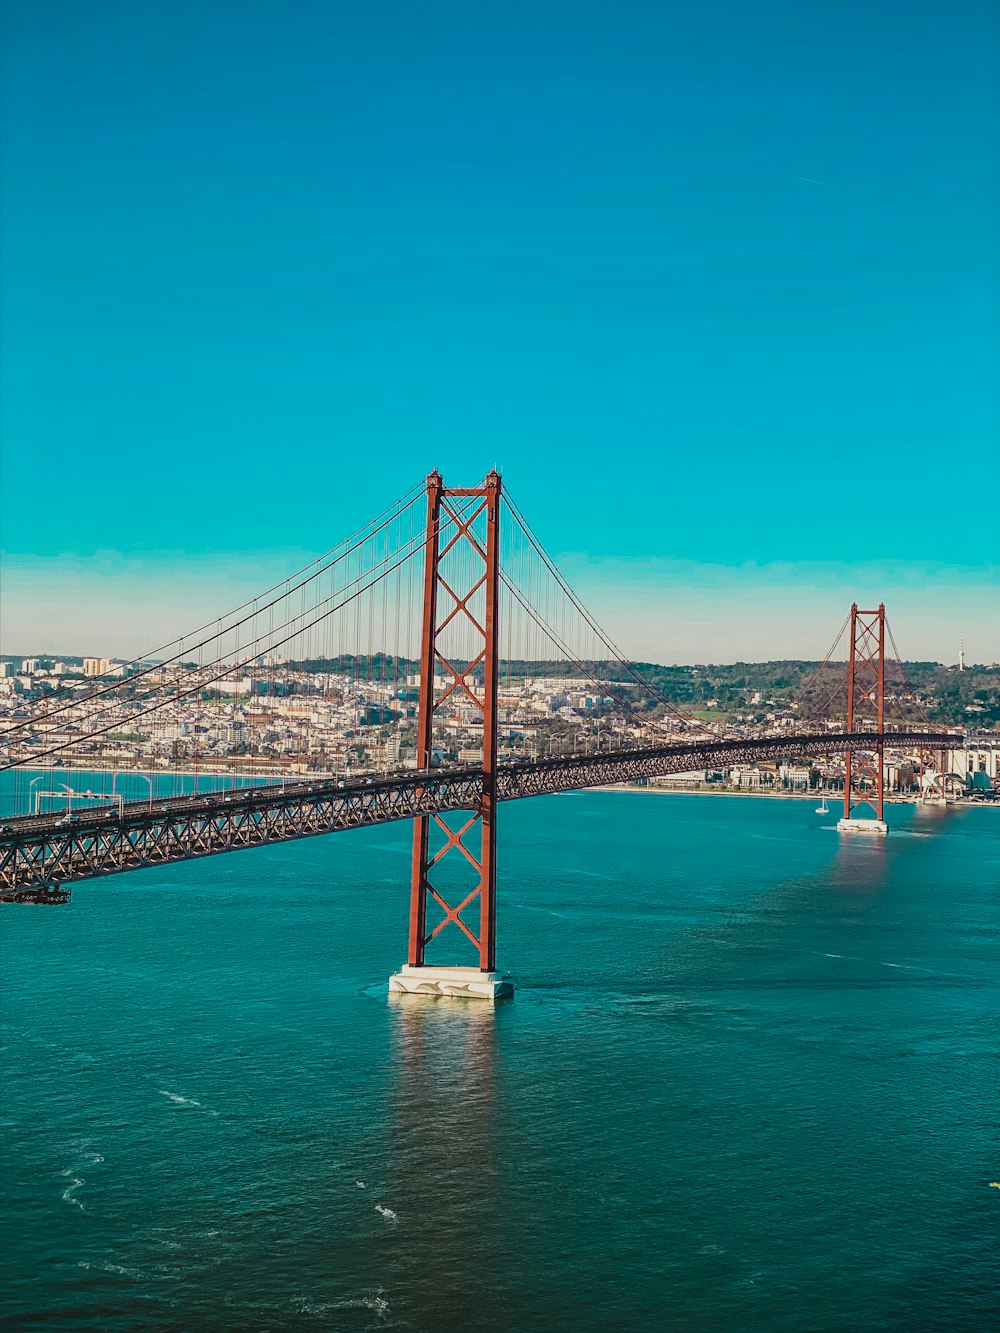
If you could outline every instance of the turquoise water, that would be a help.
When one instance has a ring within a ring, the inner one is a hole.
[[[928,1330],[996,1328],[1000,1226],[997,1017],[1000,994],[1000,811],[891,808],[888,840],[841,839],[808,801],[584,792],[501,808],[499,954],[518,981],[517,997],[496,1009],[457,1002],[388,1002],[384,981],[404,958],[409,826],[394,825],[78,884],[67,907],[2,909],[4,1314],[9,1328],[37,1330],[406,1330],[412,1333],[518,1330]]]

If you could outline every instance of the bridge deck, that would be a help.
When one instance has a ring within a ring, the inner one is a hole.
[[[477,809],[482,784],[482,767],[466,765],[348,782],[343,778],[268,785],[241,790],[148,800],[67,816],[29,815],[8,818],[0,829],[0,900],[63,901],[70,882],[157,865],[435,813]],[[502,764],[498,774],[498,799],[510,800],[652,777],[738,761],[759,762],[799,755],[872,750],[878,738],[873,732],[813,733],[723,741],[704,741]],[[952,747],[958,738],[947,733],[885,732],[884,742],[893,746]]]

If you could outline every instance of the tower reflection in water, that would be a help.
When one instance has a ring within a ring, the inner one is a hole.
[[[887,848],[888,837],[861,833],[837,834],[839,841],[831,877],[831,886],[837,890],[872,897],[880,894],[885,890],[888,880],[888,867],[887,856],[892,856],[892,848]]]
[[[390,1287],[406,1304],[405,1311],[394,1300],[393,1311],[420,1328],[487,1328],[498,1296],[508,1225],[500,1200],[496,1069],[498,1008],[484,1002],[397,994],[390,997],[397,1078],[387,1147],[386,1194],[398,1201],[399,1224],[392,1249]]]

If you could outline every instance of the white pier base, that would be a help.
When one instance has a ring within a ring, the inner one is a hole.
[[[887,822],[870,818],[841,818],[837,824],[837,830],[843,832],[853,832],[880,835],[885,835],[889,832]]]
[[[512,995],[514,988],[510,977],[498,971],[485,971],[472,967],[443,967],[427,965],[419,966],[405,965],[389,978],[389,992],[436,997],[448,997],[481,999],[492,1003]]]

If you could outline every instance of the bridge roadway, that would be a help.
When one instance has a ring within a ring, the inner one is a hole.
[[[463,766],[360,780],[326,779],[133,802],[77,814],[9,817],[0,828],[0,901],[65,901],[70,882],[299,838],[433,814],[478,809],[483,775],[481,766]],[[742,762],[758,762],[798,756],[873,750],[877,735],[871,732],[809,733],[737,740],[708,740],[603,753],[501,763],[497,776],[497,799],[505,801]],[[894,747],[951,748],[958,738],[946,733],[884,732],[884,742]]]

